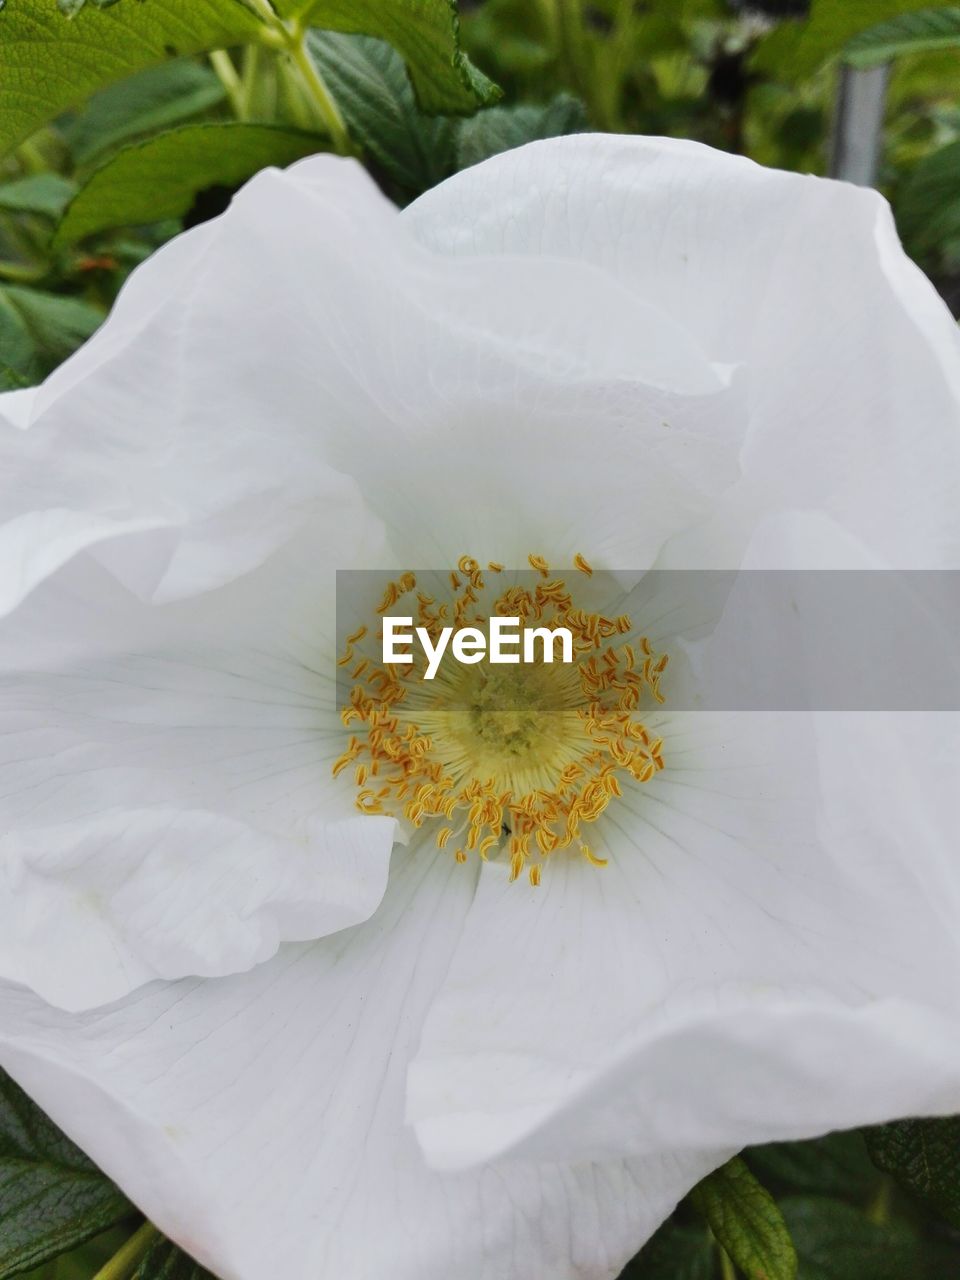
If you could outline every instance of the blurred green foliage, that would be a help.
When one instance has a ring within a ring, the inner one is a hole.
[[[949,295],[960,276],[960,103],[957,92],[960,9],[890,0],[480,0],[462,0],[459,32],[443,0],[414,0],[423,30],[403,31],[391,4],[353,9],[336,0],[284,0],[283,8],[303,14],[305,37],[299,61],[269,38],[256,14],[269,0],[199,0],[174,22],[187,0],[160,0],[147,12],[133,0],[79,6],[69,0],[10,0],[0,11],[0,143],[39,125],[0,159],[0,345],[8,375],[31,380],[45,374],[82,339],[113,298],[129,270],[181,227],[218,212],[238,184],[265,163],[288,163],[296,154],[332,147],[361,154],[391,196],[404,203],[464,165],[534,137],[586,128],[684,136],[748,155],[762,163],[816,173],[827,171],[831,120],[840,61],[885,57],[894,59],[880,186],[892,199],[908,249]],[[16,91],[39,44],[49,65],[44,89],[48,120],[36,119],[44,104]],[[103,59],[80,56],[93,37],[108,42],[115,53],[107,76]],[[203,127],[238,122],[273,127],[219,136]],[[333,106],[317,101],[318,82]]]
[[[725,1234],[715,1208],[707,1214],[713,1230],[705,1224],[701,1189],[686,1200],[624,1272],[622,1280],[727,1280],[741,1275],[751,1280],[776,1280],[793,1275],[799,1280],[955,1280],[960,1274],[960,1231],[922,1198],[917,1199],[917,1162],[891,1157],[889,1174],[870,1159],[870,1150],[904,1142],[902,1124],[861,1132],[840,1133],[807,1142],[783,1143],[748,1149],[734,1165],[734,1185],[741,1182],[746,1168],[767,1191],[775,1213],[747,1183],[746,1198],[758,1207],[738,1223],[736,1203],[744,1198],[742,1190],[727,1202],[729,1222]],[[716,1231],[728,1248],[738,1249],[737,1232],[751,1232],[756,1240],[758,1221],[768,1253],[763,1263],[753,1263],[755,1244],[733,1259],[721,1248]],[[928,1144],[956,1144],[956,1121],[922,1121]],[[776,1239],[777,1219],[793,1244],[795,1271],[782,1259],[782,1246]],[[718,1193],[716,1174],[701,1185],[715,1199]],[[911,1127],[910,1144],[919,1141]],[[949,1164],[955,1175],[957,1156]]]
[[[838,71],[848,50],[864,50],[864,36],[879,26],[889,31],[882,53],[893,62],[880,186],[893,202],[909,252],[933,275],[947,284],[960,267],[960,151],[944,151],[960,134],[960,8],[887,0],[757,0],[753,4],[718,0],[483,0],[469,5],[463,33],[468,50],[505,88],[508,101],[541,101],[561,89],[583,99],[592,125],[600,129],[688,137],[747,155],[761,163],[804,172],[826,174]]]
[[[341,0],[281,0],[278,9],[295,23],[296,41],[270,19],[270,0],[157,0],[147,8],[132,0],[9,0],[0,10],[0,142],[14,143],[0,160],[0,375],[8,386],[42,377],[90,333],[132,268],[179,229],[221,211],[234,188],[264,164],[284,164],[312,150],[335,149],[360,154],[390,196],[403,204],[463,166],[530,139],[588,128],[689,137],[750,156],[761,163],[815,173],[826,173],[837,77],[844,58],[863,64],[888,58],[893,62],[880,183],[893,204],[907,248],[949,296],[960,295],[960,103],[957,96],[960,7],[882,0],[462,0],[459,24],[445,0],[348,4]],[[38,51],[45,74],[41,98],[31,91]],[[89,53],[100,41],[114,53],[109,63]]]

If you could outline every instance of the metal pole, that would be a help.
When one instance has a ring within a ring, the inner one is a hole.
[[[842,66],[840,73],[833,128],[830,165],[831,176],[862,186],[875,186],[882,144],[886,97],[890,71],[889,63],[877,67],[863,70]]]

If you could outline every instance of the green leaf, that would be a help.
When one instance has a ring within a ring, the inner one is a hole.
[[[0,11],[0,155],[102,86],[171,58],[257,39],[263,26],[241,0],[123,0],[106,8],[87,5],[71,19],[59,11],[53,0],[9,0]]]
[[[585,109],[579,100],[567,94],[561,94],[545,106],[522,105],[491,108],[462,123],[458,135],[458,168],[468,167],[495,155],[535,140],[567,135],[584,131],[588,126]]]
[[[960,8],[940,8],[908,13],[860,33],[848,42],[844,50],[844,59],[852,65],[861,68],[873,67],[905,54],[960,47]]]
[[[622,1274],[621,1280],[713,1280],[716,1250],[711,1232],[701,1227],[683,1226],[669,1220],[659,1230]]]
[[[753,1175],[742,1159],[736,1157],[702,1181],[691,1193],[691,1199],[710,1225],[714,1235],[734,1263],[749,1280],[794,1280],[797,1275],[797,1260],[787,1227],[774,1200]]]
[[[65,127],[64,133],[76,164],[82,165],[131,138],[180,123],[222,102],[226,94],[218,77],[208,68],[190,60],[180,59],[153,67],[95,94],[85,109]]]
[[[0,392],[22,389],[31,386],[31,380],[8,367],[0,366]]]
[[[0,350],[5,364],[21,376],[32,381],[38,381],[87,340],[103,321],[103,313],[89,304],[73,297],[56,295],[18,286],[0,287]]]
[[[775,1192],[791,1193],[802,1192],[828,1194],[865,1201],[873,1197],[884,1179],[869,1157],[862,1134],[858,1131],[831,1134],[815,1140],[769,1144],[751,1148],[743,1152],[743,1158],[758,1178]]]
[[[407,65],[420,107],[427,112],[441,114],[468,114],[499,99],[501,91],[469,61],[461,49],[456,0],[276,0],[275,7],[283,17],[296,18],[305,25],[346,33],[373,36],[385,40],[399,51]]]
[[[848,42],[859,33],[916,8],[916,0],[829,0],[813,0],[810,17],[806,22],[784,22],[760,43],[752,64],[758,69],[776,74],[780,78],[791,83],[813,74],[831,57],[841,54]]]
[[[787,1198],[781,1202],[781,1210],[798,1254],[800,1280],[908,1280],[920,1280],[926,1275],[924,1242],[912,1228],[902,1223],[874,1223],[859,1209],[821,1196]]]
[[[186,125],[123,148],[90,176],[66,210],[55,239],[57,244],[75,241],[93,233],[116,227],[141,225],[181,216],[189,209],[198,191],[217,185],[235,187],[266,166],[283,166],[322,148],[324,142],[317,135],[293,128],[261,124],[224,122]]]
[[[900,232],[911,248],[922,249],[932,248],[960,235],[960,142],[954,142],[927,155],[916,165],[897,196],[895,207]]]
[[[11,212],[39,214],[54,219],[59,219],[65,207],[76,191],[76,184],[54,173],[38,173],[0,186],[0,208]]]
[[[80,1244],[134,1212],[124,1197],[4,1074],[0,1073],[0,1280],[16,1276]]]
[[[904,1120],[865,1130],[867,1145],[871,1156],[879,1168],[895,1177],[902,1186],[932,1206],[952,1225],[960,1228],[960,1117],[938,1119]]]
[[[211,1275],[169,1241],[160,1238],[153,1244],[133,1275],[132,1280],[212,1280]]]
[[[307,49],[336,99],[353,140],[360,145],[380,177],[385,177],[401,197],[411,199],[450,175],[456,168],[455,122],[443,117],[427,116],[419,110],[402,58],[388,43],[370,37],[345,35],[333,32],[310,31]]]
[[[399,54],[383,40],[314,30],[308,36],[308,50],[337,101],[353,140],[361,146],[378,175],[386,180],[401,203],[420,194],[460,169],[527,141],[574,132],[587,127],[584,109],[576,99],[563,94],[546,106],[490,107],[465,120],[426,115],[419,109]]]

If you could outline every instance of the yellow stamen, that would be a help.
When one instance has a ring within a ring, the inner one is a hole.
[[[400,815],[415,829],[436,822],[435,844],[445,850],[460,831],[454,857],[461,864],[474,853],[484,860],[500,849],[514,881],[525,872],[532,886],[541,883],[543,863],[565,850],[577,852],[594,866],[607,865],[585,842],[582,829],[598,820],[624,793],[628,780],[647,784],[664,766],[662,739],[652,736],[636,714],[644,698],[662,703],[661,681],[669,659],[655,652],[646,637],[635,637],[630,616],[609,617],[577,606],[563,577],[552,578],[546,558],[532,554],[527,559],[541,580],[487,592],[478,560],[464,555],[449,576],[451,599],[439,603],[421,591],[416,595],[415,622],[436,639],[443,625],[474,626],[491,615],[520,617],[522,626],[568,627],[573,637],[574,663],[507,665],[442,663],[433,681],[423,682],[422,654],[410,664],[386,664],[355,649],[368,633],[363,627],[349,637],[341,666],[351,665],[355,683],[340,718],[357,732],[332,768],[335,776],[355,761],[356,805],[364,813]],[[383,613],[417,585],[414,574],[406,573],[388,584],[377,612]],[[574,557],[576,570],[591,577],[593,570],[583,556]],[[489,561],[488,572],[500,573],[504,566]]]

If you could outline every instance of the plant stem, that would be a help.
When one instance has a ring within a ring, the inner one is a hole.
[[[556,0],[536,0],[536,6],[540,11],[540,19],[547,42],[556,49],[557,41],[557,21]]]
[[[722,1246],[718,1246],[720,1254],[721,1274],[724,1280],[736,1280],[736,1270],[734,1265],[727,1252]]]
[[[48,162],[33,139],[27,139],[17,148],[15,154],[25,172],[30,174],[45,172],[48,168]]]
[[[314,122],[314,115],[301,78],[293,64],[285,60],[280,65],[280,73],[279,88],[283,95],[284,102],[295,124],[305,130],[310,130]]]
[[[224,50],[220,49],[209,53],[209,60],[212,67],[226,92],[237,119],[242,120],[246,118],[243,86],[230,55]]]
[[[92,1280],[127,1280],[144,1256],[158,1234],[157,1229],[148,1222],[142,1225],[95,1276]]]
[[[868,1209],[867,1216],[872,1223],[882,1226],[889,1222],[893,1185],[890,1177],[884,1177],[878,1189],[875,1199]]]
[[[314,113],[329,135],[334,148],[340,154],[346,155],[352,152],[350,136],[344,119],[334,98],[310,55],[306,42],[307,34],[301,18],[292,18],[285,21],[267,0],[246,0],[248,7],[262,19],[264,25],[260,34],[260,43],[285,56],[294,67]]]
[[[606,117],[601,119],[604,128],[617,133],[622,130],[621,106],[623,101],[625,83],[633,56],[633,48],[636,18],[634,0],[618,0],[614,21],[613,31],[610,39],[612,56],[607,75],[604,79],[608,82],[604,94]]]
[[[582,66],[581,54],[583,39],[583,28],[581,0],[554,0],[556,51],[559,65],[571,89],[582,94],[585,87],[581,76]]]
[[[287,50],[289,58],[296,68],[318,116],[329,133],[335,149],[339,154],[350,154],[351,148],[349,135],[346,124],[335,101],[307,49],[303,34],[289,44]]]
[[[271,26],[275,26],[279,18],[277,14],[269,0],[245,0],[247,7],[251,9],[263,22]]]

